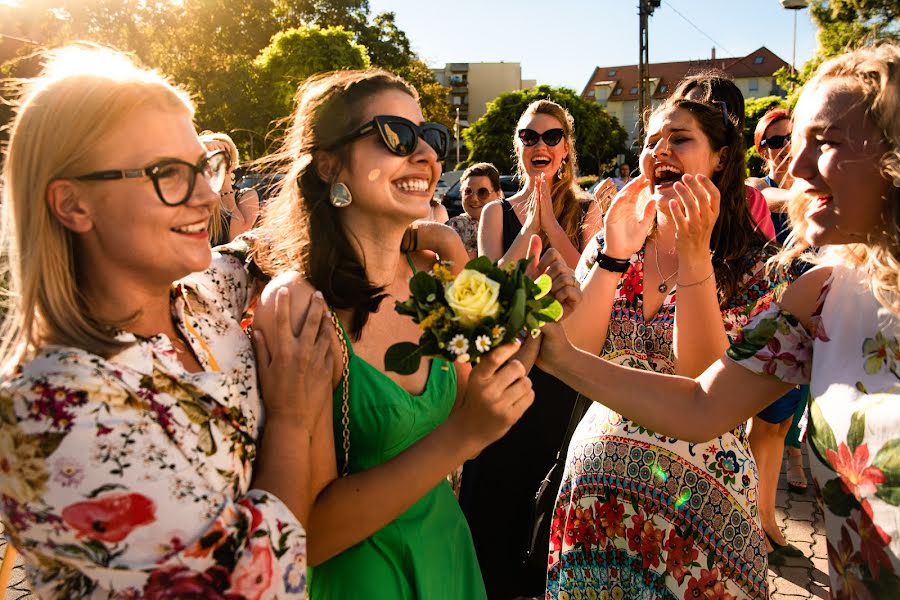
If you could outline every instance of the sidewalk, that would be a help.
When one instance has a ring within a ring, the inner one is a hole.
[[[805,495],[792,494],[787,489],[784,467],[780,476],[776,502],[779,524],[783,528],[787,540],[802,550],[805,556],[801,558],[787,558],[784,566],[770,568],[770,600],[828,599],[828,568],[823,517],[817,505],[811,485]],[[17,561],[17,565],[12,574],[9,587],[3,600],[37,600],[36,596],[30,593],[25,581],[21,561]],[[5,542],[0,538],[0,558],[5,550]],[[808,453],[804,447],[804,460],[808,468],[809,460]],[[807,467],[807,477],[811,480]]]
[[[810,486],[805,494],[796,494],[789,492],[786,481],[785,470],[786,460],[783,464],[776,497],[776,506],[778,522],[785,534],[786,539],[804,552],[804,558],[787,558],[784,565],[779,567],[770,566],[770,600],[794,600],[820,598],[825,599],[829,597],[828,562],[823,517],[815,499],[809,471],[809,452],[804,444],[804,462]]]

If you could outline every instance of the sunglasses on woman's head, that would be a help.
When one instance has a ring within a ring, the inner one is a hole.
[[[790,134],[786,135],[773,135],[760,141],[760,148],[780,149],[790,143]]]
[[[517,135],[524,146],[530,147],[536,145],[540,139],[548,146],[557,146],[566,134],[562,128],[555,128],[547,130],[540,134],[532,129],[524,128],[517,131]]]
[[[415,152],[420,138],[424,140],[436,153],[439,160],[446,158],[449,146],[450,135],[447,127],[438,123],[425,123],[419,126],[404,117],[379,115],[352,132],[340,138],[326,149],[332,150],[340,146],[377,131],[386,147],[393,153],[399,156],[409,156]]]

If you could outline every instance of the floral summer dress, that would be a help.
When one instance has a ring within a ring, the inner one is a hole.
[[[757,510],[757,471],[743,426],[706,443],[694,444],[661,436],[595,402],[590,407],[573,435],[551,525],[547,599],[614,598],[641,600],[696,598],[766,598],[768,594],[766,549]],[[617,288],[603,357],[615,363],[663,373],[674,373],[673,338],[677,289],[671,290],[653,320],[645,321],[643,311],[644,249],[633,257]],[[728,335],[733,335],[752,315],[768,306],[783,282],[766,276],[763,255],[747,261],[742,289],[722,313]],[[582,281],[590,269],[581,264],[577,274]]]
[[[883,599],[900,597],[900,458],[900,322],[877,302],[854,269],[836,265],[822,292],[813,319],[813,331],[806,331],[794,317],[774,304],[753,319],[729,351],[729,357],[754,372],[765,373],[789,383],[809,383],[811,396],[808,438],[812,452],[811,469],[825,518],[831,593],[833,598]]]
[[[120,339],[134,344],[108,360],[72,347],[48,347],[0,387],[0,517],[15,546],[23,555],[36,593],[43,598],[206,598],[215,599],[306,598],[306,535],[301,525],[279,498],[249,487],[262,418],[252,349],[238,322],[245,303],[245,271],[236,259],[218,256],[210,270],[182,281],[173,291],[173,318],[205,370],[198,373],[185,372],[168,337],[141,338],[121,333]]]

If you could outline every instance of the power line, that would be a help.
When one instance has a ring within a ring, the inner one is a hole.
[[[679,16],[696,30],[723,50],[729,54],[733,55],[735,54],[726,48],[719,42],[714,39],[673,6],[670,0],[666,0],[665,4],[675,12]]]

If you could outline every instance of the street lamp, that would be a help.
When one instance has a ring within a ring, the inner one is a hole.
[[[797,12],[807,7],[809,3],[805,0],[779,0],[784,9],[792,10],[794,15],[793,30],[793,46],[791,66],[791,75],[793,76],[795,72],[796,52],[797,24]]]

